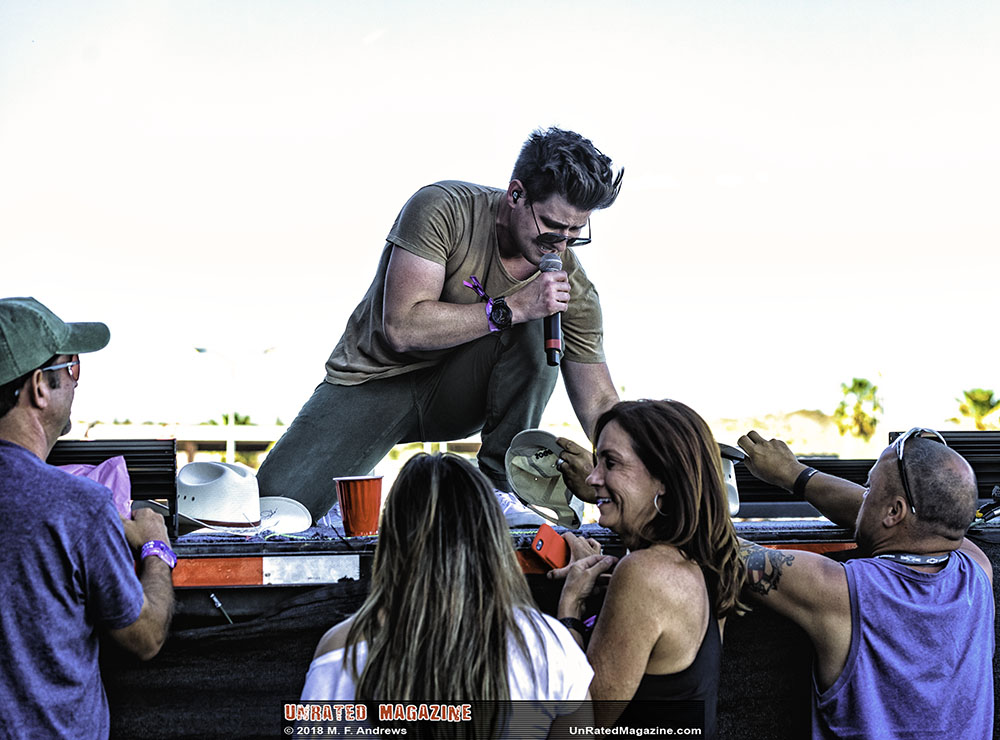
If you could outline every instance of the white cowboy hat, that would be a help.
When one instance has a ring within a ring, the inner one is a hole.
[[[312,524],[311,515],[301,503],[285,497],[259,497],[257,480],[253,470],[244,465],[209,461],[188,463],[177,474],[177,512],[183,518],[204,528],[195,531],[201,535],[213,532],[253,535],[267,530],[281,535],[307,530]]]

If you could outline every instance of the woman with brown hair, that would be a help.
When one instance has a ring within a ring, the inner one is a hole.
[[[475,737],[518,736],[545,736],[554,718],[588,697],[588,687],[593,673],[584,654],[565,627],[537,610],[515,554],[509,531],[490,483],[470,462],[451,454],[419,455],[407,461],[394,484],[383,509],[368,598],[354,616],[330,629],[319,642],[301,696],[304,701],[342,700],[412,702],[535,700],[517,720],[518,733],[503,732],[501,717],[486,715],[493,727],[469,727]],[[456,735],[445,723],[431,723],[417,730],[420,736]],[[485,713],[477,711],[472,719],[480,720]]]
[[[589,642],[588,657],[596,673],[590,690],[594,699],[630,702],[621,716],[616,715],[626,705],[594,705],[601,723],[646,724],[671,716],[670,708],[694,707],[707,737],[714,736],[722,635],[726,618],[742,608],[738,598],[744,579],[735,531],[730,521],[719,448],[705,422],[690,408],[675,401],[619,402],[597,420],[595,465],[585,480],[593,490],[576,492],[595,496],[600,512],[599,524],[616,532],[630,551],[614,569],[603,606]],[[557,612],[564,623],[578,624],[575,634],[582,645],[583,607],[599,576],[613,565],[592,542],[567,534],[575,560],[566,568],[550,573],[550,577],[566,577]],[[583,460],[582,449],[569,443],[562,457],[567,480],[572,483],[590,465]],[[654,720],[647,711],[656,708],[666,711]],[[675,717],[691,719],[692,715],[683,712]]]

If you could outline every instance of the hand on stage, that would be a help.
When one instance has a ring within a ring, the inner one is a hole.
[[[766,440],[757,432],[753,430],[738,439],[738,445],[748,454],[744,462],[752,474],[758,479],[791,491],[800,472],[807,467],[797,459],[785,442],[777,439]]]
[[[122,518],[123,526],[128,544],[135,550],[139,550],[143,544],[152,540],[168,541],[168,533],[163,516],[150,508],[141,508],[134,511],[131,519]]]

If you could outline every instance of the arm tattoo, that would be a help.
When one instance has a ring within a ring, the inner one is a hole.
[[[745,564],[747,575],[747,588],[752,592],[764,597],[772,590],[776,590],[782,573],[783,566],[791,565],[794,559],[794,555],[788,553],[763,547],[755,543],[742,542],[740,548],[741,557]]]

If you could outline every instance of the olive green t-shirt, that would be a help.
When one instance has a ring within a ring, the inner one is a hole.
[[[343,335],[326,364],[328,382],[339,385],[356,385],[374,378],[393,376],[434,365],[454,348],[400,353],[393,350],[385,336],[383,325],[383,304],[386,272],[393,245],[446,267],[446,272],[440,300],[447,303],[470,304],[481,301],[478,295],[462,283],[475,274],[491,298],[508,296],[537,277],[537,272],[526,280],[518,281],[509,274],[501,262],[495,228],[497,213],[505,191],[458,181],[443,181],[419,189],[402,208],[387,238],[375,277],[365,296],[350,317]],[[562,319],[565,359],[583,363],[604,362],[602,317],[597,291],[587,277],[574,252],[568,249],[561,257],[570,282],[571,299]]]

